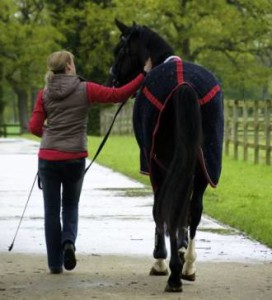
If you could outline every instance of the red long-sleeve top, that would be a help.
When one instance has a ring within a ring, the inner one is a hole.
[[[87,97],[89,104],[94,103],[113,103],[122,102],[126,100],[137,91],[144,78],[144,74],[139,74],[136,78],[129,83],[119,88],[115,88],[107,87],[97,84],[93,82],[86,82],[86,91]],[[44,123],[47,117],[46,112],[43,105],[43,88],[38,92],[35,106],[29,123],[29,131],[33,134],[42,138]],[[38,154],[39,158],[47,160],[54,160],[52,161],[75,159],[86,157],[88,156],[88,152],[66,152],[53,149],[40,149]]]

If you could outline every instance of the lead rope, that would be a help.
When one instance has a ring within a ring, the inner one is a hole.
[[[85,175],[92,165],[96,159],[103,148],[109,136],[115,121],[118,115],[122,108],[128,100],[127,100],[123,102],[122,102],[120,106],[118,108],[116,112],[109,128],[107,132],[99,146],[92,160],[86,169],[85,169],[83,177]],[[32,185],[22,214],[18,225],[12,242],[8,249],[8,251],[11,251],[12,250],[20,227],[26,210],[28,204],[34,187],[36,181],[38,178],[38,185],[41,190],[42,188],[40,182],[40,180],[37,172]]]
[[[103,148],[109,136],[115,121],[118,115],[122,108],[125,104],[127,101],[127,100],[123,102],[122,102],[118,109],[117,110],[115,114],[111,124],[107,132],[99,146],[92,160],[86,169],[85,168],[84,175],[85,175],[96,159]]]

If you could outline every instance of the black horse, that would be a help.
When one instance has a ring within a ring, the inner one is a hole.
[[[203,207],[202,200],[204,192],[209,183],[214,188],[218,182],[221,171],[223,132],[223,105],[221,88],[218,82],[211,72],[200,66],[189,62],[183,62],[178,56],[173,56],[174,52],[164,39],[147,27],[135,24],[128,26],[116,20],[116,24],[121,32],[120,40],[114,50],[115,60],[112,66],[110,80],[111,84],[117,86],[124,85],[142,71],[145,62],[150,56],[153,66],[136,97],[133,115],[134,132],[140,149],[140,156],[141,172],[150,176],[154,194],[153,216],[156,225],[155,232],[155,246],[153,254],[156,261],[150,272],[151,275],[167,275],[168,271],[165,261],[167,254],[165,243],[165,233],[169,234],[171,251],[170,266],[171,273],[165,290],[169,292],[177,292],[182,291],[182,285],[181,278],[195,281],[195,234],[201,218]],[[189,225],[189,238],[187,229]]]

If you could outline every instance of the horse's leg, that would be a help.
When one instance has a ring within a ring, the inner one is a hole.
[[[164,225],[162,224],[157,223],[156,225],[155,232],[154,247],[153,256],[156,261],[155,262],[151,268],[150,273],[150,275],[159,276],[164,276],[169,274],[167,265],[165,261],[167,257],[167,251],[165,241],[165,234]],[[154,193],[153,216],[155,222],[155,216],[154,214],[155,212],[156,199],[158,198],[160,190],[164,177],[164,171],[159,168],[154,163],[153,168],[153,175],[152,180],[153,178],[153,184],[152,185],[156,182],[155,189],[153,185]]]
[[[155,245],[153,253],[153,256],[156,260],[152,267],[150,271],[150,275],[159,276],[169,275],[168,274],[168,269],[165,260],[167,257],[167,251],[165,243],[165,237],[163,225],[155,228]]]
[[[182,265],[184,264],[185,260],[184,255],[185,257],[186,250],[188,246],[188,226],[187,226],[179,229],[178,236],[178,250]]]
[[[180,276],[182,269],[182,264],[178,251],[178,247],[177,234],[175,233],[170,233],[171,256],[169,265],[171,272],[170,276],[169,276],[167,285],[165,289],[166,292],[181,292],[182,290],[182,283],[180,277]]]
[[[188,245],[187,249],[184,256],[185,261],[183,267],[182,274],[182,278],[186,280],[193,281],[195,280],[196,269],[195,264],[196,258],[197,256],[195,248],[195,237],[197,228],[200,222],[203,209],[203,195],[207,186],[207,182],[200,170],[195,177],[193,195],[192,195],[190,211],[190,233]]]
[[[155,243],[154,247],[153,256],[156,261],[155,262],[152,267],[150,271],[150,275],[159,276],[163,276],[168,275],[168,269],[165,260],[167,257],[167,251],[165,243],[165,236],[164,225],[162,224],[156,224],[155,232],[155,236],[154,243]],[[154,205],[156,200],[158,193],[154,193]],[[153,207],[153,215],[155,221],[154,213],[155,206],[155,204]]]
[[[195,263],[197,256],[195,249],[195,239],[193,239],[189,238],[189,242],[188,247],[184,255],[184,261],[181,278],[185,280],[191,281],[195,281],[196,274],[196,270]]]

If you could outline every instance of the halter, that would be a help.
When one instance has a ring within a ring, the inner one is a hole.
[[[131,38],[135,33],[140,32],[141,32],[141,27],[137,25],[134,25],[127,36],[122,35],[121,37],[122,45],[119,50],[116,62],[110,69],[109,73],[113,76],[114,80],[114,85],[115,87],[118,83],[117,79],[120,77],[120,68],[120,63],[125,55],[127,55],[131,61],[131,56],[130,49],[129,45],[128,45]],[[119,67],[115,67],[118,66],[119,66]]]

